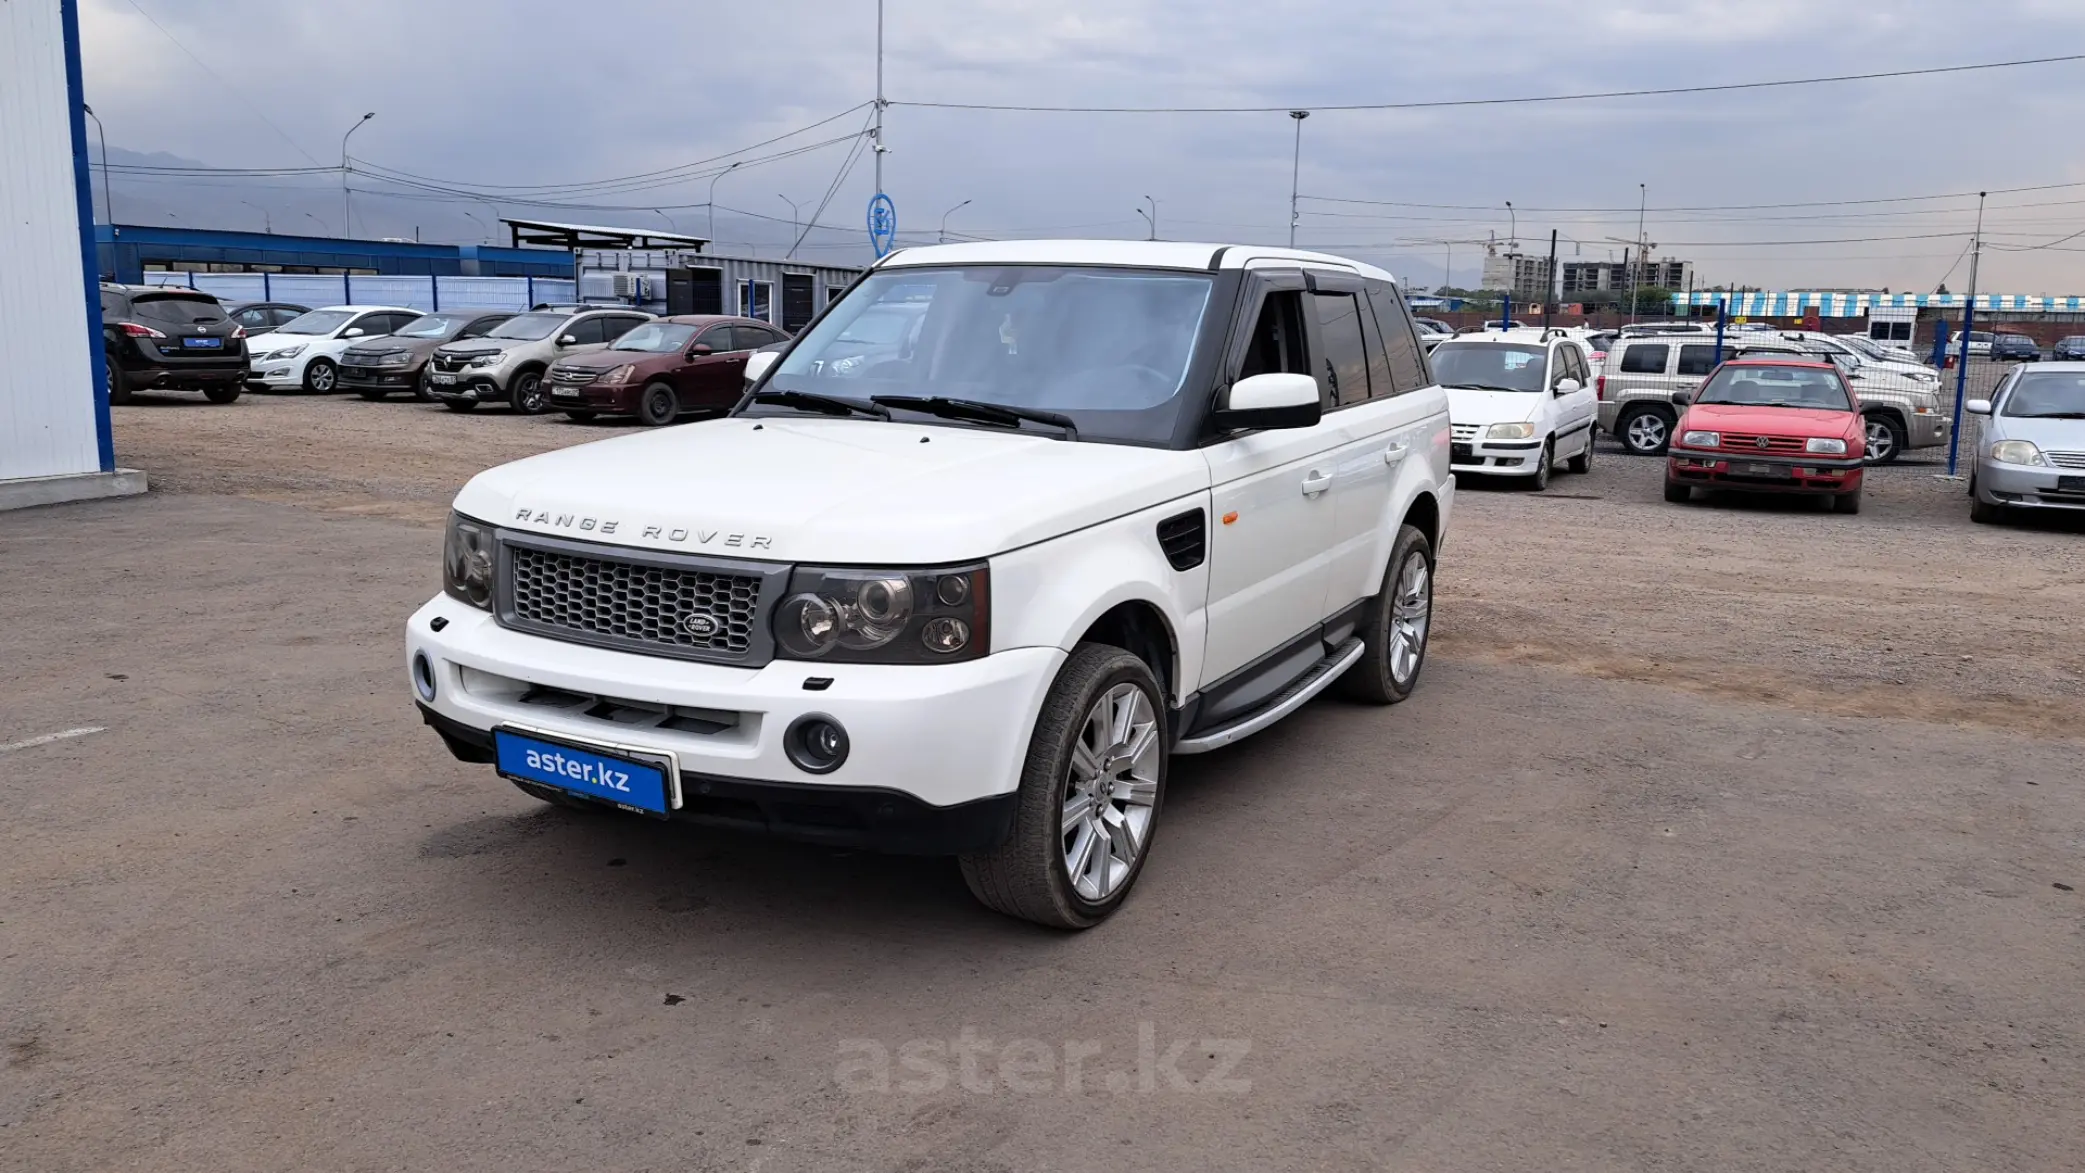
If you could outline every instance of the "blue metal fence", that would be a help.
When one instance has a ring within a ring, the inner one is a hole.
[[[227,301],[280,301],[317,307],[338,304],[392,305],[429,311],[444,307],[524,310],[536,304],[576,300],[576,283],[570,279],[523,277],[326,275],[149,271],[143,274],[146,284],[189,286]]]

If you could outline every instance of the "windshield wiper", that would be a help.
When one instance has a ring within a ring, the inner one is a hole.
[[[873,403],[836,396],[792,390],[761,389],[752,394],[752,401],[773,403],[828,415],[862,414],[885,420],[890,418],[889,412]]]
[[[1059,413],[957,398],[883,395],[870,397],[875,404],[912,410],[945,418],[960,419],[1018,427],[1023,420],[1061,428],[1068,440],[1078,440],[1077,426],[1072,419]]]
[[[2030,413],[2016,416],[2012,418],[2061,419],[2085,419],[2085,411],[2069,411],[2068,412]]]
[[[1507,386],[1471,383],[1454,383],[1445,386],[1455,389],[1468,389],[1485,390],[1518,393],[1532,393],[1531,389],[1526,389]]]

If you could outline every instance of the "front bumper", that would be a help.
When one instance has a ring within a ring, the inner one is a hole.
[[[1947,442],[1950,424],[1949,416],[1938,412],[1912,412],[1906,419],[1907,440],[1905,445],[1910,448],[1933,447],[1943,445]]]
[[[815,798],[853,810],[871,792],[910,817],[843,828],[864,846],[910,851],[896,825],[970,818],[949,812],[981,800],[1011,797],[1019,784],[1035,719],[1066,653],[1056,648],[1015,648],[972,661],[926,666],[831,664],[777,660],[757,669],[700,664],[567,643],[502,628],[493,617],[443,595],[423,606],[407,624],[407,664],[424,654],[436,683],[435,697],[421,703],[451,746],[485,746],[494,727],[509,725],[584,744],[631,746],[675,760],[682,780],[675,814],[706,818],[704,799],[761,794]],[[852,747],[842,766],[823,776],[806,773],[784,755],[783,734],[795,719],[816,713],[844,727]],[[705,713],[720,729],[668,728],[632,723],[644,709]],[[559,704],[543,699],[549,689],[566,695]]]
[[[504,402],[509,398],[504,386],[504,372],[497,374],[480,370],[455,373],[432,372],[428,378],[428,389],[436,399],[445,401]],[[453,382],[443,383],[443,378],[451,378]]]
[[[363,367],[343,365],[340,369],[338,383],[341,388],[351,391],[374,390],[394,391],[411,390],[417,385],[421,371],[416,367]]]
[[[1667,478],[1674,483],[1721,490],[1778,493],[1838,494],[1851,492],[1862,487],[1864,463],[1859,459],[1771,454],[1752,455],[1715,450],[1688,450],[1675,445],[1668,449]]]
[[[1497,476],[1533,476],[1539,468],[1539,456],[1544,440],[1538,438],[1524,441],[1490,441],[1452,442],[1450,467],[1452,472]]]
[[[2001,464],[1984,457],[1976,463],[1974,475],[1975,495],[1984,502],[2013,508],[2034,509],[2085,510],[2085,471]]]
[[[548,383],[550,401],[554,407],[571,410],[580,409],[616,413],[631,413],[636,411],[641,385],[594,383],[571,385],[554,383]]]

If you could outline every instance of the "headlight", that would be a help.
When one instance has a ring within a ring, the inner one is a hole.
[[[444,589],[448,595],[479,609],[491,610],[493,591],[494,540],[492,527],[452,512],[449,519],[444,558]]]
[[[1844,455],[1847,451],[1847,444],[1845,440],[1834,438],[1811,438],[1806,441],[1805,450],[1809,454]]]
[[[1991,459],[1999,463],[2029,466],[2038,466],[2044,463],[2041,452],[2035,444],[2021,440],[2009,440],[1996,443],[1989,449]]]
[[[1913,381],[1928,385],[1937,385],[1940,381],[1938,375],[1930,372],[1910,372],[1909,376]]]
[[[627,382],[634,372],[634,364],[626,364],[613,369],[599,377],[598,381],[607,383],[616,384]]]
[[[1714,431],[1690,430],[1682,434],[1680,441],[1682,446],[1696,448],[1715,448],[1720,447],[1721,441],[1720,433]]]
[[[410,356],[407,352],[395,352],[381,357],[380,366],[404,366],[409,362]]]
[[[301,354],[306,347],[303,343],[274,351],[269,357],[273,359],[293,359]]]
[[[505,362],[509,356],[509,352],[503,351],[491,354],[478,356],[470,360],[469,366],[475,368],[486,368],[495,367]]]
[[[775,634],[781,659],[914,664],[976,659],[989,653],[989,598],[987,569],[980,564],[945,568],[853,569],[798,567],[791,576],[787,597],[775,614]]]
[[[1486,433],[1486,439],[1531,439],[1536,433],[1535,424],[1527,422],[1518,423],[1501,423],[1490,425]]]

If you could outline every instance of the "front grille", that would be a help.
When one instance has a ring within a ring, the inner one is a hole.
[[[742,660],[759,642],[762,576],[701,569],[695,567],[594,557],[510,542],[506,547],[507,601],[515,625],[555,638],[619,646],[655,654],[714,660]]]
[[[1451,441],[1458,443],[1470,443],[1475,441],[1478,435],[1479,425],[1451,425]]]
[[[472,354],[446,354],[437,352],[431,360],[436,370],[445,373],[458,373],[465,370],[471,359],[480,356]]]
[[[552,367],[549,373],[549,379],[551,383],[562,386],[582,386],[596,381],[602,372],[596,369],[578,368],[562,365]]]
[[[2051,465],[2064,468],[2085,469],[2085,452],[2055,451],[2044,452],[2045,457]]]
[[[1764,437],[1743,434],[1723,433],[1721,447],[1725,450],[1743,451],[1792,452],[1805,452],[1806,441],[1801,438],[1772,436]],[[1762,438],[1767,442],[1762,446],[1759,442]]]

